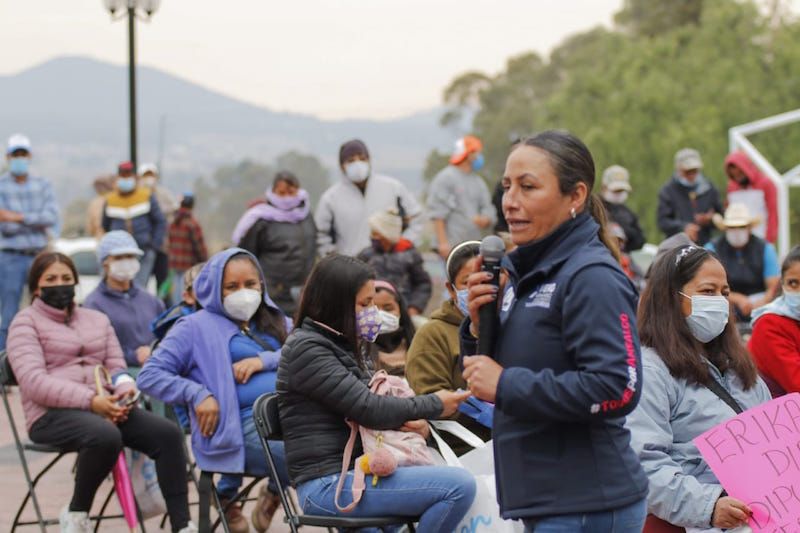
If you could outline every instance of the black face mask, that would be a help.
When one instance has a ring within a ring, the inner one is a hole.
[[[40,297],[44,303],[57,309],[66,309],[73,302],[75,294],[75,285],[59,285],[55,286],[41,287],[41,292]]]

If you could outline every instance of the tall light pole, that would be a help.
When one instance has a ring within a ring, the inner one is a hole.
[[[148,22],[160,5],[161,0],[103,0],[104,6],[110,12],[113,21],[127,17],[128,27],[128,49],[129,55],[128,59],[129,95],[129,125],[130,159],[135,169],[138,168],[137,153],[137,122],[136,99],[136,74],[135,51],[135,22],[137,18]]]

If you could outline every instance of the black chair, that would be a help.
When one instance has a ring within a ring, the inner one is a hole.
[[[242,502],[255,501],[249,495],[255,485],[264,478],[246,474],[235,474],[252,478],[232,499],[223,506],[216,489],[212,476],[223,473],[219,472],[201,471],[198,486],[198,527],[199,533],[212,533],[221,523],[224,533],[230,533],[229,527],[225,518],[225,512],[232,505]],[[213,501],[218,516],[212,525],[210,518],[210,510]]]
[[[198,505],[198,528],[201,533],[207,533],[213,531],[221,524],[225,533],[229,533],[229,527],[225,519],[225,512],[232,505],[242,502],[254,501],[256,498],[249,497],[250,492],[262,478],[257,476],[244,476],[253,478],[235,496],[232,500],[223,506],[218,496],[214,482],[212,477],[218,472],[201,471],[199,479],[195,472],[197,465],[191,458],[189,449],[184,438],[184,449],[187,460],[187,482],[191,482],[195,487],[198,493],[198,502],[190,502],[190,505]],[[166,404],[165,416],[181,428],[185,436],[191,436],[191,428],[182,424],[174,406]],[[212,525],[210,518],[210,511],[212,500],[218,516]],[[160,526],[163,530],[168,517],[166,513],[162,518]]]
[[[21,440],[8,397],[9,393],[6,388],[17,385],[17,383],[5,351],[0,351],[0,391],[15,443],[27,485],[27,491],[18,509],[10,528],[12,533],[20,526],[27,526],[38,525],[42,533],[46,533],[46,526],[59,524],[59,518],[47,518],[43,516],[35,490],[40,479],[48,472],[64,457],[69,453],[59,448]],[[32,478],[26,452],[51,454],[55,456]],[[124,515],[115,515],[105,516],[104,513],[114,493],[113,486],[104,501],[99,514],[89,518],[95,522],[95,533],[99,530],[101,520],[124,518]],[[22,521],[21,517],[29,500],[32,503],[37,521]],[[142,532],[144,532],[144,525],[140,524]]]
[[[254,404],[253,411],[256,427],[267,457],[270,475],[278,487],[281,501],[286,516],[285,520],[289,525],[292,532],[296,533],[299,527],[303,526],[326,527],[330,532],[334,528],[351,529],[385,527],[400,524],[406,524],[410,533],[416,532],[414,523],[419,521],[419,517],[397,516],[392,516],[369,518],[354,518],[299,514],[292,498],[280,481],[275,463],[267,442],[269,440],[282,440],[283,436],[279,418],[278,397],[277,393],[268,393],[260,396]]]

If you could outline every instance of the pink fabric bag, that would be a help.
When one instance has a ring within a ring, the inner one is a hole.
[[[433,465],[434,461],[424,438],[417,433],[395,430],[376,430],[363,427],[350,420],[346,420],[352,430],[343,455],[342,471],[336,488],[335,503],[338,509],[343,512],[350,512],[357,506],[365,489],[365,472],[363,466],[365,456],[373,458],[380,447],[386,450],[394,457],[397,466],[416,466]],[[371,392],[378,395],[408,398],[416,396],[404,378],[388,375],[383,369],[374,374],[369,384]],[[340,506],[339,499],[349,467],[357,434],[361,436],[364,455],[356,459],[352,489],[353,499],[352,503],[344,507]],[[373,485],[377,484],[378,476],[373,474]]]

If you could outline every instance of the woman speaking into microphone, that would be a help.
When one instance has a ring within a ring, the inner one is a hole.
[[[461,326],[464,377],[474,396],[496,404],[493,432],[498,498],[503,518],[524,519],[527,532],[548,532],[624,533],[641,531],[645,520],[648,481],[632,448],[624,417],[638,404],[641,386],[641,357],[636,325],[636,290],[616,261],[617,250],[605,235],[605,215],[600,201],[591,194],[596,170],[587,146],[567,132],[547,131],[516,144],[508,157],[502,183],[504,191],[502,205],[516,249],[502,260],[507,279],[498,289],[488,282],[492,274],[476,270],[469,278],[469,317]],[[498,306],[499,319],[492,354],[476,354],[479,310],[483,305]]]

